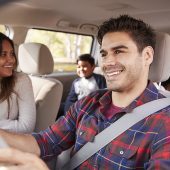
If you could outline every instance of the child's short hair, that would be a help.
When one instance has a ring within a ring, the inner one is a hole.
[[[93,57],[89,54],[83,54],[79,56],[77,60],[77,64],[79,60],[80,61],[86,61],[90,63],[92,67],[93,66],[95,65],[95,61]]]

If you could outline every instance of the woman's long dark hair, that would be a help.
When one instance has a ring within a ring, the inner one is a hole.
[[[16,62],[15,66],[13,70],[13,74],[11,76],[7,77],[3,77],[1,78],[0,93],[0,103],[6,100],[7,100],[8,106],[8,118],[9,116],[10,103],[9,100],[12,93],[17,93],[14,90],[15,82],[16,78],[15,74],[15,70],[17,66],[17,59],[15,53],[14,54],[14,55]],[[14,50],[14,44],[12,40],[10,38],[5,35],[1,33],[0,34],[0,57],[1,55],[3,50],[2,48],[2,44],[4,40],[8,41],[11,45]]]

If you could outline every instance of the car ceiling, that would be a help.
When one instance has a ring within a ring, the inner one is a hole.
[[[17,26],[36,27],[53,29],[58,30],[64,30],[74,32],[90,32],[95,34],[98,26],[105,20],[111,17],[116,17],[122,14],[128,14],[141,19],[152,25],[155,29],[170,32],[170,0],[107,0],[11,0],[0,0],[0,23],[5,24]]]

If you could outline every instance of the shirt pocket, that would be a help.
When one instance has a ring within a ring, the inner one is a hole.
[[[127,158],[125,159],[130,159],[137,153],[138,149],[138,147],[134,146],[130,147],[127,145],[126,147],[126,143],[124,146],[114,145],[114,143],[110,143],[112,144],[109,144],[107,149],[108,149],[110,154],[114,154],[120,157]]]
[[[94,133],[93,133],[90,131],[79,129],[77,132],[76,138],[78,138],[76,140],[78,143],[83,145],[88,142],[93,142],[95,137]]]
[[[94,117],[90,117],[90,115],[87,119],[80,123],[80,125],[77,130],[76,135],[76,140],[81,146],[81,144],[83,145],[88,142],[93,142],[95,137],[98,132],[97,122],[95,118]]]
[[[111,161],[118,163],[116,164],[121,164],[130,168],[134,168],[134,167],[138,166],[137,154],[138,152],[139,147],[137,146],[130,146],[129,148],[129,145],[124,143],[118,142],[114,142],[112,141],[106,148],[107,151],[105,152],[109,153],[109,157],[113,160]]]

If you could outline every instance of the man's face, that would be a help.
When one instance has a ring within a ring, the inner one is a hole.
[[[15,57],[14,50],[11,45],[7,40],[4,40],[2,43],[2,53],[0,55],[0,77],[7,77],[12,75],[13,74],[13,70],[15,66],[16,62]]]
[[[77,74],[81,77],[86,77],[86,78],[91,76],[95,67],[96,66],[92,66],[88,61],[78,61],[77,66]]]
[[[149,49],[143,50],[140,54],[138,51],[137,47],[135,43],[127,33],[123,32],[112,32],[104,35],[102,42],[101,49],[100,54],[101,52],[102,62],[102,69],[107,82],[108,89],[111,89],[112,91],[119,92],[127,92],[132,89],[139,87],[144,83],[146,83],[150,64],[152,59],[147,60],[150,56],[147,53]]]

